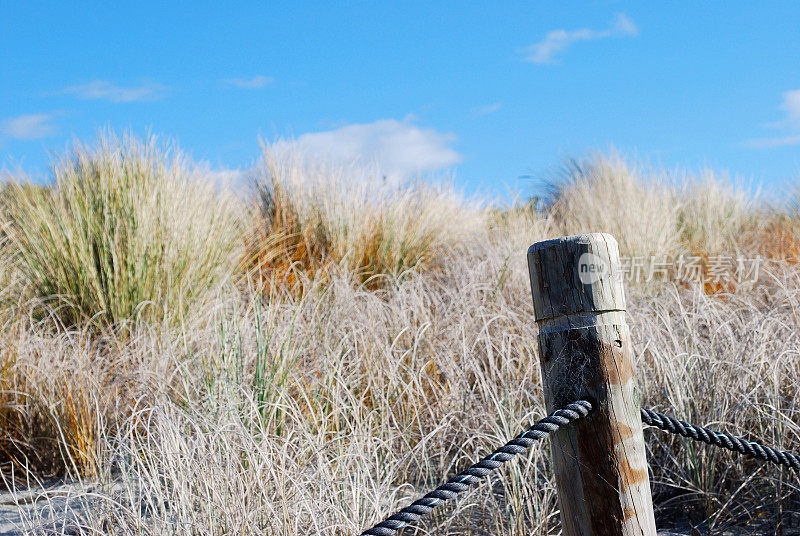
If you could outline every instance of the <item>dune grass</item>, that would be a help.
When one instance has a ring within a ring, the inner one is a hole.
[[[576,232],[603,231],[616,234],[626,256],[782,252],[797,236],[794,212],[769,207],[710,175],[680,182],[675,176],[607,156],[569,162],[546,204],[484,209],[462,199],[446,186],[384,183],[369,169],[333,165],[266,147],[252,174],[253,187],[243,199],[228,199],[199,182],[188,159],[175,163],[150,145],[125,141],[78,154],[55,166],[53,187],[11,186],[3,212],[8,232],[0,264],[15,276],[17,299],[5,302],[0,340],[0,468],[9,487],[54,475],[91,483],[92,488],[67,500],[80,515],[35,510],[24,526],[30,532],[149,534],[356,534],[503,442],[544,413],[525,251],[533,241]],[[776,253],[754,283],[715,288],[696,281],[661,281],[629,288],[629,317],[644,405],[693,421],[719,426],[795,451],[800,449],[799,349],[800,267]],[[788,473],[650,431],[646,432],[659,522],[683,518],[717,529],[762,518],[776,528],[786,512],[800,508],[800,489]],[[430,534],[554,534],[558,528],[558,513],[547,445],[537,445],[528,455],[422,524]],[[106,264],[125,258],[131,275],[93,268],[91,243],[104,244]],[[36,278],[57,277],[56,268],[66,274],[56,295]],[[140,251],[159,261],[150,272],[136,264]],[[174,259],[180,251],[201,266],[190,272]],[[25,242],[23,221],[32,221],[37,241]],[[27,245],[28,262],[9,244]],[[160,303],[150,313],[135,300]],[[52,230],[64,228],[76,244]],[[98,314],[108,327],[98,331]]]
[[[643,170],[624,161],[619,155],[610,156],[596,155],[589,158],[568,160],[551,180],[548,212],[556,223],[555,233],[561,235],[583,234],[590,229],[603,229],[619,239],[621,254],[638,256],[649,255],[667,255],[680,249],[679,206],[666,178],[658,176],[645,176]]]
[[[121,141],[110,135],[101,139],[95,148],[78,146],[71,154],[57,160],[52,165],[53,186],[44,187],[18,180],[6,185],[3,192],[5,270],[15,279],[15,298],[30,303],[37,299],[67,327],[91,321],[110,326],[137,317],[147,321],[161,321],[170,316],[176,319],[201,302],[206,293],[228,280],[239,243],[237,235],[238,216],[231,200],[214,192],[212,186],[192,177],[191,165],[179,152],[160,146],[155,139],[141,141],[127,136]]]
[[[598,154],[587,158],[567,160],[547,185],[549,192],[547,215],[553,219],[555,234],[568,235],[586,233],[593,229],[602,229],[620,238],[620,254],[632,256],[674,256],[678,254],[709,254],[750,252],[757,243],[748,243],[747,238],[756,235],[765,228],[765,221],[778,216],[758,200],[758,195],[750,193],[726,175],[707,170],[695,174],[654,169],[626,161],[614,152],[609,155]],[[789,222],[784,220],[782,228]]]
[[[323,276],[334,268],[353,274],[356,280],[373,288],[381,287],[387,278],[396,278],[408,270],[423,269],[439,262],[446,252],[483,227],[482,214],[476,207],[469,207],[448,183],[435,185],[420,181],[400,184],[383,179],[378,170],[367,167],[338,165],[309,157],[294,151],[281,151],[280,156],[272,147],[262,144],[262,157],[251,173],[252,216],[246,251],[245,268],[265,281],[295,284],[300,274],[306,277]]]

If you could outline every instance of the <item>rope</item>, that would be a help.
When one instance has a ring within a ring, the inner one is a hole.
[[[532,444],[574,421],[584,417],[593,409],[591,403],[582,400],[570,404],[537,422],[527,430],[472,466],[458,474],[437,488],[373,527],[363,532],[360,536],[389,536],[431,512],[437,505],[454,498],[459,494],[517,455],[525,452]]]
[[[641,408],[641,415],[643,423],[656,427],[665,431],[742,454],[748,457],[786,466],[800,471],[800,456],[789,452],[783,451],[725,433],[718,432],[661,414],[652,410]]]

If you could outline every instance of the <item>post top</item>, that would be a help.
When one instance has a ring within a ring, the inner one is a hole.
[[[604,241],[607,243],[611,242],[618,251],[618,247],[616,239],[609,233],[595,232],[550,239],[533,243],[528,250],[529,255],[532,251],[559,247],[561,244],[574,242],[581,243],[589,243],[593,241]]]
[[[622,311],[626,309],[617,241],[609,233],[592,233],[537,242],[530,246],[527,254],[536,321],[580,313],[599,313],[613,311]]]

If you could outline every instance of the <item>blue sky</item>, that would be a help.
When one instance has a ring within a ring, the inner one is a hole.
[[[508,2],[459,2],[137,2],[121,7],[110,2],[1,2],[0,11],[0,166],[43,175],[52,152],[61,152],[73,138],[91,142],[102,127],[169,136],[194,157],[222,170],[248,167],[259,153],[258,139],[294,138],[299,145],[334,158],[360,157],[379,161],[390,174],[453,174],[466,191],[505,195],[508,189],[532,188],[530,179],[547,175],[563,158],[610,148],[661,166],[726,170],[775,193],[800,179],[800,5],[796,2]]]

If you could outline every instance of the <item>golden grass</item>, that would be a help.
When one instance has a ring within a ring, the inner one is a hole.
[[[6,319],[0,338],[0,464],[5,474],[60,475],[92,482],[95,487],[66,501],[86,506],[78,533],[307,534],[356,534],[506,440],[544,412],[525,251],[531,242],[558,235],[597,230],[616,234],[625,255],[699,255],[708,274],[711,255],[739,253],[770,256],[759,281],[718,287],[702,279],[629,285],[629,316],[644,404],[694,422],[715,425],[795,451],[800,447],[800,352],[796,349],[800,325],[797,218],[791,211],[770,208],[709,174],[681,178],[601,155],[567,164],[548,204],[481,209],[443,185],[384,183],[373,170],[330,164],[265,146],[248,199],[236,202],[193,182],[191,163],[172,164],[160,153],[127,143],[79,153],[52,188],[11,187],[3,213],[10,243],[26,245],[27,262],[6,242],[0,264],[14,283],[0,317]],[[796,483],[774,469],[653,432],[646,432],[659,520],[678,515],[719,528],[760,516],[778,523],[778,508],[798,509],[800,494]],[[528,456],[425,523],[422,529],[437,534],[554,534],[558,512],[546,446],[536,446]],[[126,258],[133,274],[107,279],[88,262],[87,252],[53,232],[61,224],[80,244],[103,243],[109,259]],[[136,257],[156,243],[169,252],[151,272],[136,272]],[[81,202],[83,176],[91,177],[99,192],[127,169],[127,184]],[[161,303],[158,314],[138,314],[143,296],[136,273]],[[39,280],[57,269],[66,274],[55,297]],[[202,265],[194,271],[172,263],[179,253]],[[111,327],[100,330],[89,319],[101,311]],[[164,181],[150,197],[139,181]],[[22,221],[32,221],[36,239],[26,238]],[[48,515],[40,511],[28,522],[31,530]],[[161,228],[152,238],[138,232]]]
[[[99,407],[93,403],[91,393],[87,393],[82,383],[64,378],[61,396],[63,414],[57,421],[62,425],[65,445],[69,451],[67,455],[78,474],[88,478],[96,478],[100,476],[98,449],[100,448],[99,441],[99,435],[102,431],[102,422],[98,428],[97,418],[102,414]]]
[[[11,464],[22,466],[19,462],[19,454],[18,443],[25,440],[25,434],[21,427],[21,419],[16,407],[17,399],[15,380],[16,373],[15,369],[17,358],[17,351],[12,338],[6,333],[4,342],[0,351],[0,466],[3,472],[8,472]]]
[[[425,269],[440,261],[443,254],[482,227],[484,214],[475,207],[471,207],[447,184],[433,185],[422,182],[395,184],[382,179],[376,170],[354,166],[342,166],[311,159],[295,151],[278,155],[273,148],[263,144],[262,159],[253,172],[251,226],[246,240],[245,269],[265,281],[277,281],[290,286],[327,274],[334,269],[351,273],[357,281],[376,288],[410,270]]]

